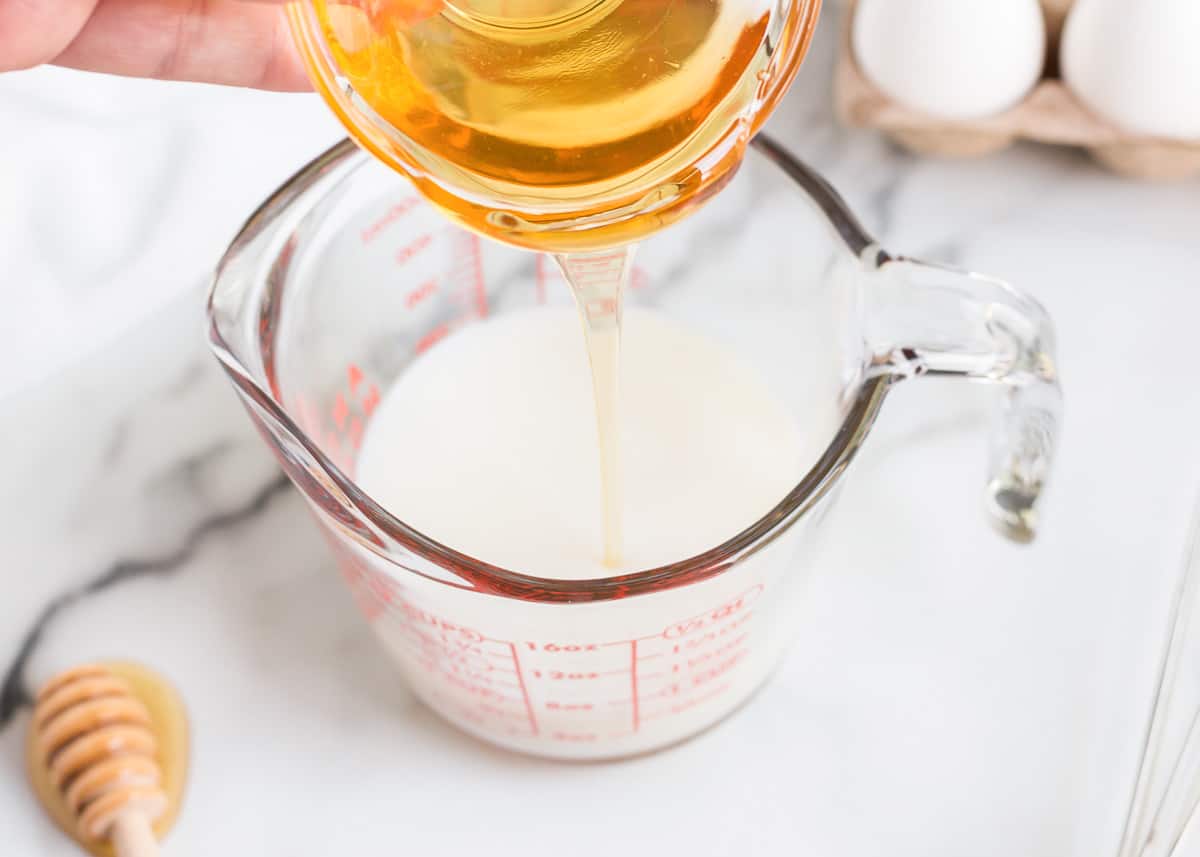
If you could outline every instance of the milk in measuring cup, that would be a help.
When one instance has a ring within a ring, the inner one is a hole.
[[[561,579],[598,578],[678,562],[715,547],[765,516],[793,488],[804,456],[798,419],[750,365],[724,346],[649,310],[632,308],[624,318],[619,418],[624,472],[624,548],[621,568],[605,566],[595,406],[578,313],[568,308],[539,308],[502,315],[457,331],[416,360],[383,396],[365,433],[354,477],[367,493],[408,525],[469,556],[522,574]],[[732,569],[688,586],[630,598],[563,605],[502,599],[408,574],[396,575],[364,554],[348,571],[378,634],[402,666],[415,693],[464,730],[515,749],[564,758],[603,758],[643,752],[692,734],[724,716],[762,682],[783,648],[801,575],[791,562],[798,527]]]
[[[489,563],[539,577],[584,579],[656,567],[693,556],[730,538],[767,513],[791,489],[800,466],[800,433],[793,415],[746,363],[721,345],[648,310],[630,309],[623,322],[619,428],[624,459],[623,516],[625,523],[622,567],[604,566],[600,477],[594,399],[577,313],[555,307],[504,315],[456,333],[412,365],[385,395],[366,430],[355,478],[368,494],[403,521],[448,546]]]

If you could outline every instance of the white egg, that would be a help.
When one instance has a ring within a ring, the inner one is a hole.
[[[1063,38],[1061,61],[1063,76],[1068,85],[1094,111],[1132,132],[1177,139],[1200,139],[1200,0],[1079,0],[1067,20]]]
[[[960,121],[998,114],[1018,103],[1033,87],[1043,71],[1046,48],[1045,21],[1038,0],[861,0],[857,7],[852,32],[854,53],[862,70],[883,92],[906,106],[940,118]]]

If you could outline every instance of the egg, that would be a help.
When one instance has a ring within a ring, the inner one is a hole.
[[[1018,103],[1042,76],[1046,50],[1046,25],[1038,0],[859,0],[852,27],[853,51],[864,74],[881,90],[897,102],[931,116],[949,120],[976,119],[1000,113]]]
[[[1188,140],[1200,139],[1200,0],[1078,0],[1067,20],[1061,48],[1061,63],[1064,80],[1080,99],[1096,113],[1131,132],[1160,137]]]

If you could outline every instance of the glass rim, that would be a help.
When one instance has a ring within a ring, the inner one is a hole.
[[[354,530],[354,540],[390,564],[440,584],[529,602],[570,603],[607,601],[673,589],[715,577],[770,544],[827,495],[857,453],[878,414],[890,385],[886,376],[864,377],[848,401],[847,413],[824,452],[793,488],[762,517],[726,541],[691,557],[649,569],[596,578],[566,579],[533,576],[487,563],[442,544],[399,519],[369,496],[320,449],[277,400],[277,391],[267,389],[244,364],[224,335],[215,304],[228,271],[256,238],[266,230],[305,193],[324,181],[335,185],[347,179],[339,167],[355,168],[371,158],[346,138],[319,155],[289,178],[252,213],[220,259],[211,282],[207,304],[209,345],[239,392],[301,447],[352,508],[352,514],[366,521],[373,530]],[[862,228],[836,191],[819,175],[765,134],[759,134],[748,147],[766,158],[790,178],[821,211],[845,248],[860,261],[878,265],[891,259]],[[376,531],[407,551],[459,578],[460,583],[422,572],[399,561],[388,544],[376,536]],[[266,383],[275,388],[269,355],[265,369]]]
[[[352,139],[382,162],[405,175],[424,196],[434,201],[451,197],[476,212],[490,210],[502,205],[506,211],[537,222],[552,210],[564,216],[574,214],[573,202],[531,206],[480,186],[469,189],[456,182],[445,182],[423,158],[441,159],[421,145],[424,157],[414,157],[410,140],[359,95],[335,57],[327,30],[317,14],[316,0],[292,0],[285,6],[291,34],[313,87]],[[733,126],[710,145],[702,158],[719,160],[733,169],[687,170],[675,177],[681,181],[692,174],[704,174],[697,191],[702,197],[717,191],[732,175],[745,150],[745,141],[761,129],[795,78],[814,38],[823,0],[787,0],[788,25],[772,52],[769,87],[759,95],[752,120],[747,127]],[[463,219],[463,224],[481,234],[539,252],[549,246],[543,242],[553,237],[558,246],[544,252],[589,252],[604,247],[588,238],[616,226],[615,212],[639,203],[645,193],[625,188],[593,198],[587,205],[600,205],[589,228],[581,229],[494,231]],[[535,233],[542,246],[533,244]]]

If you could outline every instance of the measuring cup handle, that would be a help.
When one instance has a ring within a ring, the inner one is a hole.
[[[949,376],[1000,383],[1008,388],[1006,407],[993,432],[986,500],[990,514],[1003,533],[1017,542],[1031,542],[1037,526],[1036,507],[1051,467],[1060,424],[1062,399],[1056,368],[1053,324],[1039,302],[1001,281],[907,258],[891,257],[874,247],[867,251],[868,273],[862,292],[867,348],[867,374],[899,380],[916,376]]]

